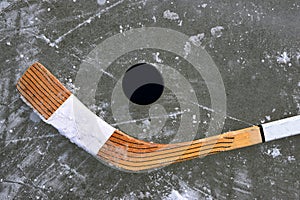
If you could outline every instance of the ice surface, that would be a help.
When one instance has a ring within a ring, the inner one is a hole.
[[[31,121],[35,122],[36,123],[40,122],[41,120],[40,116],[35,113],[36,112],[31,112],[30,115],[30,117],[29,117]]]
[[[0,5],[0,153],[1,160],[0,175],[0,199],[161,199],[165,198],[210,199],[299,199],[299,140],[298,136],[221,154],[176,164],[149,173],[131,174],[115,170],[101,163],[59,134],[56,129],[42,122],[35,122],[30,119],[32,109],[24,104],[17,93],[15,84],[27,67],[36,61],[40,61],[70,89],[80,95],[81,91],[76,83],[76,76],[82,62],[88,60],[87,55],[98,45],[115,34],[131,29],[143,27],[162,27],[177,30],[187,35],[187,41],[180,48],[188,57],[194,48],[204,48],[216,64],[224,81],[227,97],[227,115],[223,131],[234,130],[258,124],[262,120],[269,121],[300,114],[299,61],[299,28],[300,6],[297,1],[259,2],[243,0],[229,3],[225,1],[174,1],[169,0],[135,1],[114,0],[98,1],[36,1],[1,0]],[[147,129],[149,124],[149,107],[130,106],[131,119],[116,123],[111,112],[111,97],[114,86],[127,68],[137,62],[160,62],[175,68],[191,83],[199,100],[198,104],[200,111],[199,137],[204,137],[214,112],[211,108],[210,94],[206,87],[206,81],[214,81],[214,76],[205,81],[183,57],[157,49],[144,49],[139,51],[129,52],[116,60],[109,68],[104,70],[96,92],[95,104],[87,106],[107,121],[117,127],[120,122],[132,125],[138,124]],[[167,142],[176,134],[181,120],[182,110],[172,92],[166,89],[158,103],[166,110],[167,115],[155,117],[167,125],[153,137],[141,132],[141,137],[159,142]],[[205,64],[200,54],[198,63]],[[114,54],[114,46],[106,53]],[[102,67],[102,60],[98,60],[98,65]],[[187,100],[183,102],[188,106],[191,102]],[[176,85],[176,77],[171,75]],[[85,79],[92,77],[86,74]]]
[[[5,0],[3,1],[1,1],[0,4],[0,11],[1,11],[6,8],[11,4]]]

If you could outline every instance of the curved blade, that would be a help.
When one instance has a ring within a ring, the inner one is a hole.
[[[276,130],[277,123],[255,126],[240,130],[234,131],[211,137],[192,141],[172,144],[161,144],[148,142],[136,139],[114,128],[97,116],[87,108],[47,70],[44,66],[39,63],[35,63],[27,70],[17,83],[17,87],[25,102],[35,110],[46,123],[50,124],[59,130],[60,133],[68,138],[74,143],[86,150],[86,151],[109,164],[127,171],[143,171],[162,167],[170,164],[217,153],[244,147],[287,136],[299,134],[300,130],[299,125],[290,132],[281,125],[280,131],[276,133],[276,137],[269,136]],[[295,120],[285,120],[285,127],[290,126],[295,123],[299,124],[300,118],[298,115],[296,123]],[[282,133],[282,137],[277,135],[281,132],[286,131],[290,133]]]

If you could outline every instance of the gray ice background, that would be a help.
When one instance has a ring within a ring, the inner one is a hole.
[[[15,84],[27,67],[36,61],[40,61],[72,91],[76,93],[76,87],[73,83],[81,62],[95,46],[107,38],[126,30],[149,26],[170,28],[195,38],[189,43],[206,49],[217,65],[224,81],[227,98],[227,117],[223,131],[234,130],[294,115],[300,114],[300,2],[295,0],[279,1],[237,0],[231,1],[153,0],[131,1],[79,0],[66,1],[48,0],[43,1],[31,0],[1,0],[0,5],[0,180],[0,199],[242,199],[300,199],[299,136],[292,137],[256,146],[172,165],[153,172],[138,174],[125,173],[111,168],[98,161],[62,136],[53,128],[39,120],[29,107],[24,104],[16,90]],[[184,59],[170,53],[152,49],[132,52],[118,59],[109,70],[99,85],[99,91],[95,105],[88,106],[111,124],[118,125],[113,119],[110,107],[110,99],[112,87],[123,73],[131,59],[139,61],[145,59],[154,63],[164,63],[181,70],[196,90],[196,94],[201,100],[201,122],[199,126],[199,137],[205,137],[206,121],[210,120],[210,106],[209,95],[201,77],[194,73],[192,67]],[[178,104],[171,91],[166,90],[165,94],[159,102],[168,114],[160,117],[166,124],[163,130],[154,135],[147,134],[149,107],[131,107],[131,114],[134,119],[123,123],[138,124],[147,130],[138,137],[157,142],[168,141],[177,131],[181,113]]]

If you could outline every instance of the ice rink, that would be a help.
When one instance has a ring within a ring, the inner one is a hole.
[[[153,142],[168,143],[174,138],[179,130],[196,130],[194,138],[202,138],[300,114],[300,2],[295,0],[280,1],[236,0],[232,1],[210,0],[143,0],[139,1],[131,0],[69,0],[65,1],[49,0],[0,0],[0,199],[185,199],[300,199],[300,135],[267,143],[170,165],[161,169],[144,173],[128,173],[107,166],[73,144],[52,127],[46,124],[21,100],[16,88],[17,81],[31,64],[38,61],[44,65],[70,90],[88,107],[110,124],[140,139]],[[162,95],[154,104],[142,106],[130,103],[128,107],[114,104],[117,100],[117,87],[127,69],[135,63],[150,63],[160,68],[166,85]],[[104,69],[102,59],[97,60],[101,74],[99,80],[89,69],[85,75],[83,62],[100,57],[90,53],[110,38],[148,27],[164,28],[170,30],[171,45],[157,35],[157,40],[164,49],[155,47],[150,40],[138,38],[151,48],[136,48],[129,51],[129,46],[122,46],[122,40],[115,44],[111,44],[109,50],[100,55],[106,59],[121,49],[125,53],[116,58]],[[186,36],[186,43],[180,49],[171,49],[168,47],[182,39],[174,37],[172,30]],[[204,71],[199,71],[189,59],[197,49],[201,49],[202,55],[197,54]],[[212,60],[221,78],[208,73],[208,58]],[[224,89],[224,97],[218,91],[214,94],[207,85],[213,86],[220,83]],[[193,96],[187,97],[184,92],[191,92]],[[217,114],[224,113],[223,118]],[[178,56],[177,51],[183,54]]]

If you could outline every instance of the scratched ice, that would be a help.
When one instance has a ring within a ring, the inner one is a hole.
[[[298,136],[194,160],[176,164],[149,173],[133,174],[118,171],[103,164],[59,134],[57,130],[39,120],[35,113],[21,100],[15,86],[18,79],[33,62],[40,61],[69,89],[77,95],[82,91],[74,83],[80,65],[95,47],[109,37],[132,29],[144,27],[163,27],[182,32],[188,36],[186,44],[180,47],[187,59],[195,48],[204,48],[214,60],[222,76],[226,91],[227,111],[223,131],[234,130],[295,115],[300,114],[300,89],[299,85],[300,67],[300,37],[299,33],[300,21],[300,1],[219,1],[141,0],[103,0],[81,1],[77,0],[63,1],[37,1],[1,0],[0,5],[0,153],[1,160],[0,175],[0,199],[247,199],[299,199],[300,150]],[[184,58],[169,52],[158,49],[143,49],[126,54],[119,58],[108,68],[101,72],[105,74],[99,82],[94,104],[87,106],[103,119],[116,127],[123,124],[142,126],[147,131],[140,133],[142,137],[154,142],[167,142],[176,134],[182,115],[189,111],[181,110],[180,105],[170,90],[166,89],[157,104],[165,109],[165,113],[149,116],[149,107],[130,106],[131,119],[116,122],[113,117],[110,100],[114,86],[126,69],[136,62],[160,63],[174,68],[184,76],[191,84],[199,101],[184,100],[186,105],[198,105],[200,112],[199,117],[191,116],[190,121],[200,122],[197,137],[204,137],[215,133],[206,133],[212,115],[221,111],[212,109],[210,95],[203,77]],[[154,119],[165,124],[156,134],[146,134]],[[175,75],[171,75],[175,85],[181,86],[176,81]],[[206,63],[199,58],[199,64]],[[115,52],[112,46],[111,53]]]

